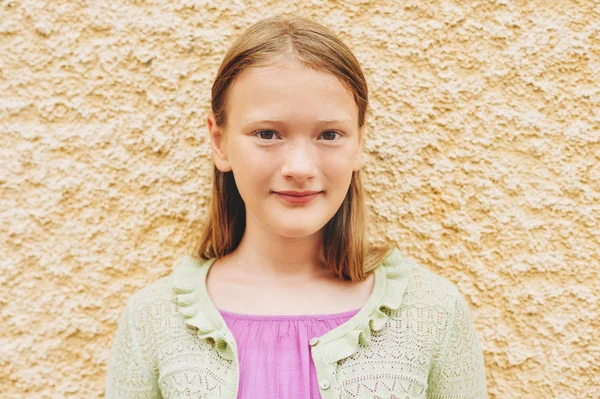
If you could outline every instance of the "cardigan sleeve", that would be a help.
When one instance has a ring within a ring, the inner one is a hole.
[[[487,399],[486,374],[482,348],[477,336],[471,312],[463,295],[458,290],[453,314],[450,319],[450,326],[443,346],[441,350],[441,355],[433,365],[428,384],[427,399]]]
[[[161,395],[158,387],[156,375],[153,365],[148,355],[148,351],[143,348],[139,330],[143,327],[143,320],[136,320],[133,296],[127,303],[119,319],[116,333],[113,341],[107,368],[105,394],[105,399],[160,399]]]

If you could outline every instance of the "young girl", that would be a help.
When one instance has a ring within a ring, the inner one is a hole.
[[[121,316],[108,363],[106,397],[118,399],[181,398],[299,398],[487,398],[483,356],[467,301],[451,282],[401,255],[397,248],[375,248],[366,241],[367,220],[360,171],[369,93],[361,68],[351,51],[329,29],[305,19],[279,16],[257,22],[235,42],[223,60],[212,89],[212,111],[206,118],[215,166],[210,217],[195,254],[183,256],[171,273],[137,292],[129,299]]]

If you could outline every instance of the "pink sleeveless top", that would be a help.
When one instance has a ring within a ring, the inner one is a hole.
[[[320,336],[345,322],[357,313],[360,309],[335,314],[315,315],[288,315],[276,316],[239,314],[218,309],[224,320],[231,331],[237,343],[240,368],[240,378],[238,399],[253,399],[257,398],[274,399],[321,399],[315,367],[311,355],[310,339]]]

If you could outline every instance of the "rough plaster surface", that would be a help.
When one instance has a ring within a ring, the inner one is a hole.
[[[209,196],[211,164],[204,117],[209,107],[210,85],[227,47],[242,30],[261,17],[285,11],[311,17],[333,28],[355,50],[369,80],[373,113],[367,131],[364,170],[375,239],[396,243],[404,253],[455,282],[470,302],[485,354],[490,398],[600,398],[599,244],[600,226],[600,3],[596,1],[353,1],[347,2],[299,1],[290,6],[279,2],[137,1],[34,1],[2,0],[0,8],[0,240],[1,323],[0,390],[3,398],[87,398],[103,396],[106,363],[118,316],[131,293],[169,272],[177,259],[193,247]]]

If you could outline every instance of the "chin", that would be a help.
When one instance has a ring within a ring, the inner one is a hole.
[[[284,237],[289,238],[301,238],[310,236],[315,234],[319,232],[323,226],[309,227],[303,228],[299,228],[296,225],[295,228],[287,228],[283,226],[276,230],[278,234]]]

